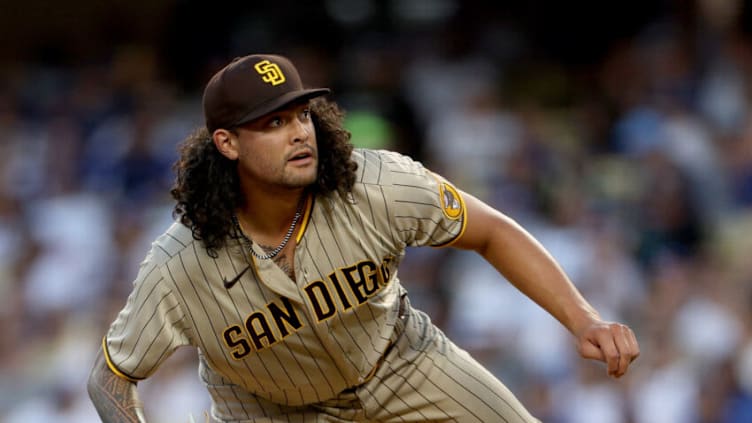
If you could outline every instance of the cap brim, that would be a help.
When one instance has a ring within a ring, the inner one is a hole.
[[[318,88],[314,89],[305,89],[286,93],[254,108],[254,110],[237,121],[233,126],[241,125],[249,122],[281,108],[296,101],[306,100],[325,95],[330,94],[330,89],[326,88]]]

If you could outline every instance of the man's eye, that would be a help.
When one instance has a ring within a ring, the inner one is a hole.
[[[274,118],[269,121],[269,126],[274,127],[276,127],[281,126],[282,122],[282,119],[280,118]]]

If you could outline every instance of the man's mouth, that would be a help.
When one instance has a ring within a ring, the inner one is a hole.
[[[301,161],[313,157],[313,153],[309,150],[305,150],[300,152],[299,152],[290,157],[289,161]]]

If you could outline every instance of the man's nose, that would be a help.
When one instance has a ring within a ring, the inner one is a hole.
[[[294,131],[292,139],[292,142],[300,142],[305,141],[309,138],[311,129],[309,125],[305,122],[299,121],[301,120],[296,119],[293,124],[294,126]]]

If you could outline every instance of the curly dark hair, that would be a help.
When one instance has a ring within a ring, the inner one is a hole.
[[[222,248],[232,233],[232,218],[234,211],[243,201],[238,178],[237,163],[223,156],[214,145],[211,135],[204,126],[189,135],[179,147],[179,159],[172,165],[177,178],[170,192],[176,202],[172,216],[191,229],[194,239],[202,241],[210,256],[216,257],[218,249]],[[351,158],[353,147],[350,141],[350,133],[343,128],[344,112],[335,102],[320,97],[311,100],[311,115],[316,131],[319,157],[317,182],[308,189],[315,193],[327,194],[336,192],[343,197],[352,190],[357,165]]]

